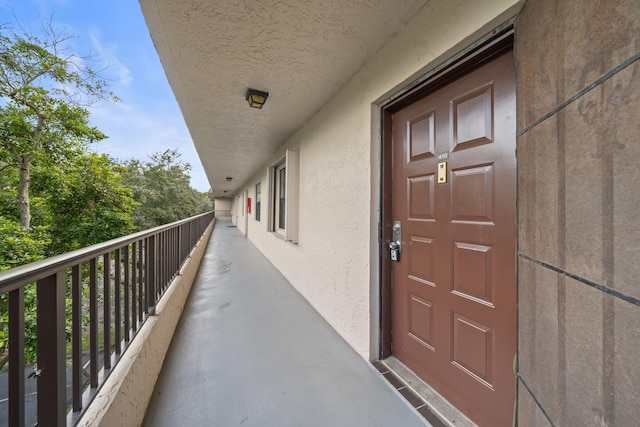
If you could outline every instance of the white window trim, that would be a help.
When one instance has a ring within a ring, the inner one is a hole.
[[[286,190],[286,160],[274,167],[274,222],[272,225],[274,231],[284,237],[286,228],[286,201],[287,197]],[[284,200],[285,202],[283,206],[280,206],[280,201],[283,197],[281,190],[283,186],[282,180],[283,172],[285,173],[284,180]],[[281,221],[283,214],[282,210],[284,210],[284,217],[285,221]],[[283,227],[281,227],[281,222],[284,222]]]
[[[261,210],[262,200],[262,191],[263,193],[261,182],[257,182],[254,186],[254,220],[259,222],[262,218]],[[260,190],[260,194],[258,194],[258,189]]]
[[[299,153],[297,150],[287,149],[284,157],[270,167],[269,172],[269,199],[268,230],[277,234],[284,238],[285,241],[289,241],[293,243],[298,243],[298,230],[299,220],[298,216],[299,194]],[[286,167],[285,178],[285,229],[278,228],[278,196],[279,187],[278,172],[282,167]]]

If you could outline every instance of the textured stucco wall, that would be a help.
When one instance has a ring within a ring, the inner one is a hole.
[[[637,221],[640,208],[640,153],[638,115],[640,108],[640,12],[637,0],[603,1],[529,0],[516,26],[516,49],[518,70],[519,264],[519,426],[638,425],[640,393],[640,363],[637,356],[640,349],[640,228]]]
[[[218,210],[225,211],[230,211],[231,209],[231,199],[227,198],[216,198],[215,201],[215,210],[218,211]]]
[[[180,272],[156,306],[156,315],[148,318],[116,365],[85,413],[76,425],[83,427],[137,426],[141,425],[165,357],[188,296],[213,228],[214,224],[210,225]]]
[[[433,0],[424,8],[367,63],[314,118],[289,139],[264,168],[245,184],[253,198],[256,182],[262,182],[262,220],[257,222],[253,213],[249,219],[248,236],[297,289],[359,354],[366,358],[373,357],[370,340],[372,288],[378,288],[377,266],[372,264],[377,256],[378,177],[379,115],[376,104],[404,87],[517,13],[523,2],[512,0],[454,1]],[[267,231],[268,210],[268,167],[282,157],[286,148],[296,148],[300,154],[299,244],[292,244]]]

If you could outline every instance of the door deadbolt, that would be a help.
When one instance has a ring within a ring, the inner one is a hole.
[[[401,221],[395,221],[392,228],[393,234],[392,240],[389,244],[391,260],[398,262],[400,259],[401,247],[402,243],[401,238]]]
[[[438,163],[437,172],[437,179],[438,183],[446,183],[447,181],[447,163],[448,162],[444,161]]]

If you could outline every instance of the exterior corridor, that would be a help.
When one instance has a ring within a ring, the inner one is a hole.
[[[218,221],[216,225],[154,391],[143,426],[390,426],[425,426],[426,422],[382,377],[377,370],[360,357],[292,287],[288,282],[230,222]]]

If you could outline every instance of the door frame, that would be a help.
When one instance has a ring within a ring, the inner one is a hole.
[[[249,191],[248,187],[244,193],[244,201],[243,206],[245,217],[245,222],[244,227],[245,233],[245,237],[248,237],[249,219],[250,213],[248,207]]]
[[[392,265],[388,245],[392,240],[392,186],[393,174],[392,117],[394,113],[424,97],[455,79],[459,76],[480,66],[508,50],[512,50],[514,45],[514,32],[513,23],[508,23],[504,28],[494,31],[490,36],[453,58],[439,69],[427,76],[420,82],[409,87],[380,107],[381,115],[381,134],[380,203],[379,252],[380,274],[379,284],[378,343],[377,360],[382,360],[392,355]]]

